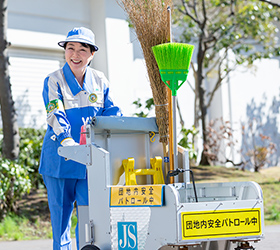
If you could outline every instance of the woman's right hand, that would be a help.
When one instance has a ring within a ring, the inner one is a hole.
[[[63,146],[74,146],[79,145],[79,144],[75,142],[72,138],[67,138],[65,139],[61,142],[62,147]]]

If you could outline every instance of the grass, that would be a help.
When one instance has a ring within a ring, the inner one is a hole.
[[[10,214],[5,217],[0,223],[0,240],[26,240],[37,239],[52,238],[52,233],[51,226],[49,218],[49,213],[47,201],[47,196],[45,190],[41,189],[41,190],[31,192],[30,194],[24,197],[18,203],[19,210],[17,214]]]
[[[6,216],[0,224],[0,240],[5,241],[16,240],[14,241],[25,240],[48,239],[52,239],[52,230],[50,221],[43,221],[39,219],[34,222],[31,221],[25,217],[19,216],[14,214]],[[70,233],[71,233],[71,238],[75,238],[75,229],[77,222],[77,217],[74,215],[71,220],[72,221],[72,225]]]
[[[224,182],[247,181],[256,181],[261,187],[263,192],[264,200],[265,226],[266,225],[280,224],[280,204],[279,200],[280,194],[280,167],[274,167],[262,170],[260,173],[254,173],[247,171],[242,171],[231,168],[219,167],[200,166],[198,167],[192,167],[196,182]],[[19,202],[19,210],[18,215],[8,215],[0,224],[0,240],[28,240],[52,238],[52,234],[49,211],[48,208],[46,191],[43,189],[31,193],[20,201]],[[71,237],[75,237],[75,228],[77,221],[75,214],[72,219]]]
[[[197,167],[192,167],[194,174],[196,182],[223,182],[254,181],[258,183],[261,187],[263,192],[264,202],[265,225],[280,224],[280,205],[279,201],[280,193],[280,167],[273,167],[266,169],[261,170],[259,173],[256,173],[248,171],[242,171],[232,168],[219,167],[217,166],[213,167],[203,166]]]
[[[15,240],[28,240],[45,239],[52,238],[52,231],[48,206],[46,190],[44,189],[40,189],[36,191],[33,191],[28,195],[18,202],[19,209],[17,214],[10,214],[3,219],[0,223],[0,240],[4,241]],[[74,208],[72,219],[71,238],[75,237],[75,227],[77,222],[76,212]]]
[[[3,221],[0,223],[0,239],[3,240],[29,240],[47,238],[51,238],[52,236],[51,228],[49,224],[43,221],[38,220],[34,222],[35,223],[31,222],[27,218],[14,215],[10,215],[6,217],[5,217]]]

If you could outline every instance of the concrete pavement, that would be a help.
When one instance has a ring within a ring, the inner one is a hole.
[[[264,231],[265,237],[263,240],[257,243],[253,244],[253,245],[256,249],[257,250],[275,250],[280,249],[280,225],[274,225],[272,226],[266,226]]]
[[[47,239],[45,240],[38,240],[18,241],[0,241],[0,250],[43,250],[52,250],[52,241],[51,239]],[[74,238],[72,241],[72,250],[76,250],[76,242]]]
[[[43,240],[21,241],[11,241],[7,242],[3,241],[0,241],[0,250],[19,250],[17,249],[26,250],[30,250],[28,249],[37,250],[51,250],[52,248],[52,240],[48,239],[47,240]],[[256,249],[257,250],[275,250],[280,249],[280,225],[274,225],[272,226],[266,226],[264,230],[265,236],[265,240],[264,238],[261,242],[255,243],[253,243],[253,245]],[[74,239],[72,240],[73,246],[73,250],[76,250],[76,243]]]

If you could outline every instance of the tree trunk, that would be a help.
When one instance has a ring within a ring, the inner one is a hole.
[[[206,130],[206,121],[207,109],[205,103],[205,92],[203,84],[204,77],[203,76],[203,62],[205,51],[205,49],[203,45],[203,39],[204,39],[203,35],[201,35],[199,41],[198,47],[197,62],[197,83],[199,99],[200,119],[201,121],[202,131],[203,145],[207,140],[207,136],[205,132]],[[210,165],[210,164],[207,157],[206,157],[204,153],[204,148],[201,155],[200,165]]]
[[[7,33],[7,0],[0,0],[2,13],[0,17],[0,100],[1,112],[3,128],[3,138],[2,153],[4,157],[13,160],[17,158],[19,154],[19,133],[18,129],[16,112],[14,106],[14,102],[12,97],[10,80],[8,68],[9,63],[7,55],[7,47],[8,45],[6,31]]]

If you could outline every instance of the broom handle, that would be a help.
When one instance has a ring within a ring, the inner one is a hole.
[[[167,15],[168,29],[168,33],[167,42],[172,42],[172,34],[171,19],[171,8],[169,5],[167,8]]]
[[[174,156],[173,162],[174,160],[173,170],[178,168],[178,155],[177,138],[176,117],[176,96],[172,96],[173,115],[173,158]]]
[[[168,143],[161,143],[163,144],[163,148],[164,162],[164,176],[167,176],[169,169],[169,156],[168,147]]]
[[[173,124],[172,113],[173,107],[177,107],[173,105],[172,104],[172,94],[171,89],[167,88],[168,94],[168,100],[169,106],[168,104],[169,110],[168,108],[169,118],[169,170],[174,170],[174,145],[177,145],[172,143],[174,143],[173,134],[174,136]],[[167,42],[172,42],[171,22],[171,8],[169,5],[167,8],[168,27],[168,33]],[[170,181],[169,182],[170,184],[174,183],[174,177],[170,177]],[[168,172],[167,170],[166,174],[166,176]]]
[[[169,105],[168,105],[169,123],[169,154],[170,160],[169,158],[170,163],[169,166],[169,170],[174,170],[174,151],[173,144],[174,146],[173,133],[173,120],[172,116],[173,114],[172,109],[173,111],[172,98],[172,94],[170,89],[168,87],[168,101]],[[172,176],[169,181],[170,184],[174,183],[174,177]],[[166,175],[168,172],[167,170],[167,172]]]

